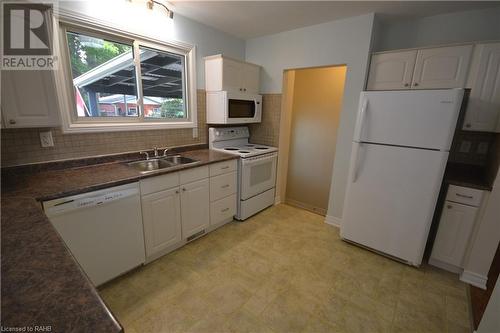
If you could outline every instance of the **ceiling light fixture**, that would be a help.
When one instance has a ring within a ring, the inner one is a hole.
[[[164,4],[158,1],[152,0],[148,0],[147,3],[147,7],[152,10],[155,4],[159,5],[164,8],[167,12],[168,17],[173,20],[174,12],[170,9]]]

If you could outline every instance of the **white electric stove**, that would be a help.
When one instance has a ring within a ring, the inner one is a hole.
[[[249,143],[249,131],[248,127],[227,127],[223,128],[209,128],[209,148],[215,150],[238,155],[240,158],[238,162],[238,201],[236,219],[240,220],[244,220],[262,210],[274,204],[276,177],[277,155],[278,148],[274,147]]]

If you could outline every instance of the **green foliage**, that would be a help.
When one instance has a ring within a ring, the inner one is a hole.
[[[88,45],[81,40],[80,35],[73,33],[68,33],[67,36],[73,77],[75,78],[100,65],[122,54],[131,50],[131,46],[107,41],[95,38],[85,37],[86,40],[95,40],[95,45]]]
[[[161,117],[164,118],[181,118],[185,117],[184,104],[184,102],[182,98],[168,98],[162,103],[161,108]]]

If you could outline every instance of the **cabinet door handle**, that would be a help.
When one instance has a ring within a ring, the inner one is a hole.
[[[239,88],[239,91],[243,91],[243,89],[241,88]]]
[[[220,187],[222,188],[227,188],[231,185],[227,184],[222,186]]]
[[[176,190],[175,193],[178,194],[179,194],[179,190]]]
[[[10,119],[9,122],[9,124],[16,124],[16,120],[12,119]]]
[[[225,208],[221,210],[221,212],[225,212],[229,210],[229,208]]]
[[[414,86],[418,86],[419,85],[416,81],[414,84]]]
[[[248,89],[245,88],[242,90],[246,91]]]
[[[404,86],[407,87],[410,85],[407,83],[405,83]]]
[[[461,193],[456,193],[456,196],[469,199],[473,199],[473,196],[469,195],[459,194]]]
[[[186,188],[182,188],[182,191],[186,191]]]
[[[221,170],[227,169],[230,167],[228,166],[223,166],[225,167],[221,167]]]
[[[471,126],[470,122],[469,124],[468,122],[465,126],[466,128],[470,128]]]

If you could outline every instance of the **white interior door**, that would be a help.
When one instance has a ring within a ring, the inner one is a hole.
[[[341,237],[404,260],[415,265],[420,265],[448,155],[449,153],[445,152],[370,144],[362,144],[354,143],[351,161],[350,180],[347,191],[341,228]]]
[[[411,82],[416,58],[417,53],[416,49],[411,51],[395,52],[376,54],[372,55],[367,86],[367,90],[397,90],[410,89]]]
[[[449,150],[453,136],[461,105],[464,90],[458,89],[450,89],[448,90],[399,91],[362,92],[355,131],[354,141],[368,142],[434,149]]]

